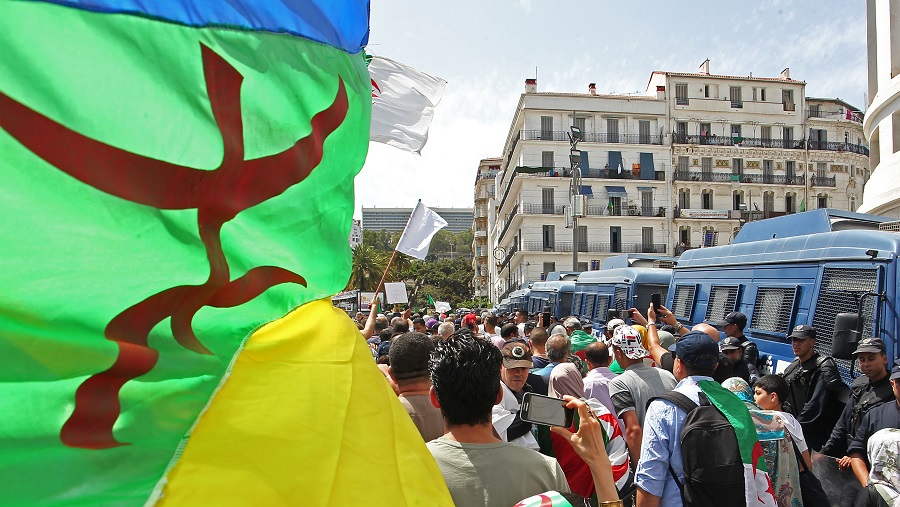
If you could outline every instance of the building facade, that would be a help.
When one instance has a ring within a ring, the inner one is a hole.
[[[527,80],[510,128],[496,178],[496,217],[488,224],[488,246],[494,257],[488,268],[491,299],[496,302],[523,285],[543,279],[549,271],[598,269],[604,258],[622,253],[673,256],[688,248],[729,244],[743,222],[823,207],[851,210],[861,204],[863,184],[868,176],[868,145],[863,139],[860,111],[839,100],[806,98],[804,82],[791,79],[787,68],[777,79],[712,75],[707,60],[698,73],[653,72],[644,96],[597,95],[592,84],[585,94],[538,92],[536,80]],[[578,144],[573,148],[571,135],[575,134]]]
[[[863,203],[858,211],[900,218],[900,5],[893,1],[885,0],[866,0],[867,15],[868,105],[864,121],[865,138],[871,143],[872,182],[866,186]]]
[[[489,158],[480,161],[475,181],[474,203],[473,240],[472,248],[474,276],[473,281],[474,297],[490,297],[489,273],[492,254],[488,242],[489,230],[494,221],[496,210],[495,178],[499,171],[502,158]]]
[[[362,207],[362,229],[375,231],[384,230],[391,232],[403,231],[413,210],[412,208],[392,208]],[[443,229],[455,233],[471,230],[473,219],[473,208],[440,208],[428,206],[430,209],[440,215],[449,224]]]

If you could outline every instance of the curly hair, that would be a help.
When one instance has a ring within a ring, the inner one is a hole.
[[[500,368],[502,360],[500,350],[489,341],[475,336],[466,328],[452,334],[448,339],[438,342],[430,357],[429,368],[433,387],[441,407],[442,415],[448,425],[472,425],[489,423],[491,419],[491,411],[496,402],[500,387]]]

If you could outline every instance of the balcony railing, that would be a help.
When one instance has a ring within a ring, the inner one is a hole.
[[[850,152],[859,154],[869,156],[869,147],[862,145],[858,145],[841,142],[809,141],[809,146],[811,150],[822,150],[842,152]]]
[[[812,186],[823,187],[836,187],[836,177],[825,177],[817,175],[810,176],[810,181]]]
[[[862,124],[863,114],[857,111],[849,110],[839,111],[841,110],[827,110],[811,108],[807,110],[807,116],[810,118],[816,118],[851,121]]]
[[[621,144],[643,144],[662,145],[662,139],[660,135],[640,134],[601,133],[597,132],[582,132],[582,141],[587,142]],[[568,131],[523,130],[522,130],[517,139],[528,140],[541,140],[565,142],[569,142]]]
[[[562,215],[564,214],[564,206],[562,205],[524,203],[519,206],[521,213],[526,214]]]
[[[625,243],[614,245],[610,243],[598,242],[577,242],[579,252],[594,253],[648,253],[665,254],[667,246],[663,244]],[[523,242],[523,252],[535,252],[572,253],[573,242],[557,241],[546,245],[542,242]]]
[[[722,146],[733,146],[767,148],[794,149],[804,149],[804,144],[802,140],[792,140],[740,137],[741,136],[694,135],[685,135],[675,133],[673,136],[675,144],[692,144]]]
[[[805,181],[804,176],[800,175],[791,176],[783,175],[749,174],[744,174],[736,175],[730,172],[714,172],[692,171],[676,171],[674,177],[676,181],[728,182],[737,181],[743,183],[754,183],[788,185],[804,185]]]
[[[518,251],[518,245],[514,243],[509,250],[500,265],[500,270],[504,269],[509,263],[511,259]]]
[[[505,221],[504,225],[498,238],[498,241],[503,239],[504,236],[512,221],[515,217],[518,212],[518,206],[520,205],[516,204],[511,211],[507,217]]]
[[[604,168],[590,168],[585,172],[583,170],[583,178],[612,179],[641,179],[639,175],[636,176],[632,169],[624,169],[620,175],[617,170],[608,169]],[[517,173],[519,177],[554,177],[571,178],[571,168],[567,167],[548,167],[546,171],[523,173]],[[665,181],[665,171],[654,171],[654,179],[646,181]]]
[[[631,205],[621,205],[617,206],[613,204],[604,206],[600,205],[588,205],[586,211],[588,216],[624,216],[647,217],[665,217],[667,208],[665,207],[643,207]]]

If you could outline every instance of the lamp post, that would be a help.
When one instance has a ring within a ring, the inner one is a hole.
[[[582,133],[579,127],[572,125],[568,134],[571,146],[570,151],[570,163],[572,174],[571,187],[570,191],[571,195],[571,210],[573,234],[573,271],[578,271],[578,216],[584,216],[583,196],[580,194],[581,189],[581,181],[580,166],[582,162],[581,152],[577,148],[577,144],[582,138]],[[575,119],[575,115],[573,110],[573,123]]]

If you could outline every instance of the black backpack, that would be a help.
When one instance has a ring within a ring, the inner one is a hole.
[[[687,413],[680,437],[684,483],[680,483],[670,463],[669,470],[681,492],[682,502],[685,507],[700,507],[705,506],[724,507],[746,507],[744,476],[744,469],[737,437],[733,427],[724,414],[711,404],[703,393],[699,393],[700,404],[699,406],[686,396],[676,391],[670,391],[652,399],[666,399]]]

